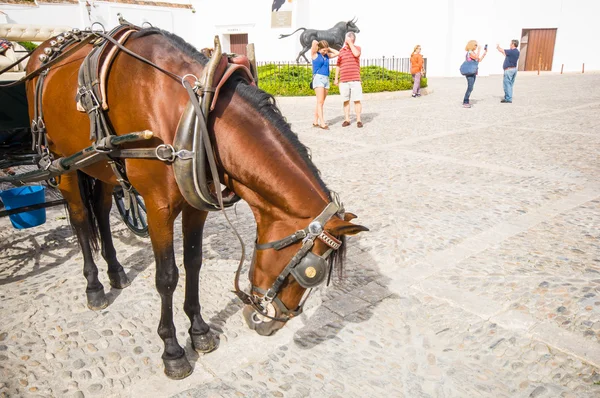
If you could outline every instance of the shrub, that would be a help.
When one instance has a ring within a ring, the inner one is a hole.
[[[258,67],[259,88],[273,95],[280,96],[307,96],[314,95],[314,91],[310,89],[309,84],[312,78],[312,68],[310,65],[276,64],[269,64]],[[378,66],[361,67],[361,76],[364,93],[371,93],[387,91],[393,91],[408,90],[412,89],[413,82],[411,74],[389,70]],[[329,94],[339,94],[339,88],[333,84],[335,74],[333,69],[330,75],[330,86]],[[427,78],[421,78],[421,87],[427,87]]]
[[[34,50],[39,46],[29,41],[24,41],[26,42],[18,42],[18,44],[19,44],[25,48],[28,52],[32,52]]]

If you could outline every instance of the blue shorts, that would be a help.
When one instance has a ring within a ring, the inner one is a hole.
[[[322,87],[328,90],[330,87],[329,76],[327,76],[319,74],[315,74],[313,78],[313,89],[318,87]]]

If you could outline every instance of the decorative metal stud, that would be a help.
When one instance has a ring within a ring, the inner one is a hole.
[[[56,40],[52,40],[49,42],[50,46],[54,47],[55,46],[58,44]]]
[[[43,49],[44,53],[44,54],[48,56],[52,54],[53,51],[51,47],[47,47]]]
[[[62,35],[65,36],[63,37],[67,39],[71,37],[72,33],[71,35],[71,32],[66,32]]]
[[[305,271],[305,275],[309,278],[314,278],[316,275],[316,269],[313,267],[307,267]]]
[[[81,29],[75,28],[72,30],[73,35],[74,34],[80,34],[81,31],[79,30]]]
[[[38,59],[43,63],[44,63],[48,60],[48,56],[45,54],[41,54]]]
[[[57,40],[58,43],[63,43],[65,40],[66,39],[62,36],[58,36],[56,40]]]

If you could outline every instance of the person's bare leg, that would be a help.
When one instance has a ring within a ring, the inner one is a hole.
[[[350,101],[345,101],[343,104],[343,108],[345,120],[346,121],[349,123],[350,123]]]
[[[355,106],[355,111],[357,122],[357,123],[362,121],[361,120],[362,105],[360,101],[356,101],[354,102]],[[348,107],[349,109],[349,106]]]
[[[327,90],[325,88],[321,87],[316,87],[315,91],[317,95],[317,106],[318,118],[318,122],[321,127],[325,127],[326,125],[324,117],[323,107],[325,99],[327,94]]]
[[[313,126],[315,126],[319,125],[319,105],[318,96],[317,92],[318,88],[315,89],[315,95],[316,93],[317,100],[315,108],[314,119]]]

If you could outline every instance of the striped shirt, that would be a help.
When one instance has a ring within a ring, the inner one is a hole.
[[[344,46],[339,52],[337,63],[339,70],[340,82],[360,81],[360,57],[355,57],[351,50],[348,46]],[[356,46],[359,52],[361,47]]]

